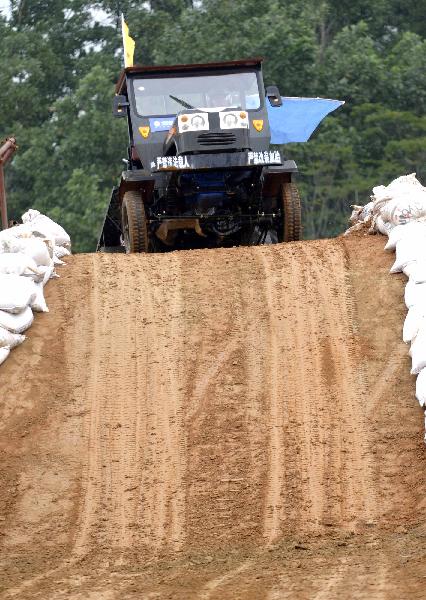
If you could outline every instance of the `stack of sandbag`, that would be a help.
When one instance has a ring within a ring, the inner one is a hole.
[[[416,386],[416,397],[425,411],[425,443],[426,441],[426,189],[416,178],[414,173],[394,180],[387,186],[374,187],[370,203],[363,207],[355,207],[351,217],[352,226],[346,233],[365,227],[372,233],[379,232],[389,236],[384,250],[397,252],[395,260],[390,273],[404,272],[408,279],[405,291],[405,301],[408,311],[403,328],[403,341],[410,344],[409,354],[412,361],[411,373],[417,375]]]
[[[346,233],[366,227],[371,234],[378,231],[387,236],[393,228],[400,225],[404,225],[414,220],[426,220],[426,188],[416,179],[416,173],[411,174],[399,177],[391,182],[388,186],[380,186],[374,187],[370,202],[364,206],[352,206],[353,210],[350,220],[352,226]]]
[[[23,224],[0,232],[0,364],[7,358],[11,349],[23,342],[25,338],[23,334],[33,322],[33,311],[49,312],[44,296],[43,288],[49,279],[57,276],[55,272],[55,264],[64,264],[61,259],[70,253],[70,238],[63,228],[47,217],[34,210],[30,210],[22,216]]]

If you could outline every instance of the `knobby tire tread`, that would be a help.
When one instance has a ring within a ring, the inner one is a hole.
[[[301,224],[301,205],[300,198],[297,187],[294,183],[287,182],[282,185],[282,195],[283,219],[283,242],[297,241],[301,240],[302,229]]]
[[[149,252],[149,241],[146,218],[142,197],[140,192],[134,191],[129,191],[124,194],[123,203],[123,214],[126,210],[127,218],[130,248],[126,248],[126,252],[131,253],[144,253]],[[123,215],[123,222],[124,220],[124,213]]]

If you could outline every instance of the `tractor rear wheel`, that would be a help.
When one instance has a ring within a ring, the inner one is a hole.
[[[295,184],[290,182],[286,182],[282,184],[281,193],[281,204],[283,215],[282,228],[282,242],[298,241],[301,240],[302,229],[301,224],[301,204],[298,190]]]
[[[146,214],[141,193],[136,191],[127,191],[124,195],[122,205],[122,227],[125,250],[127,254],[132,253],[145,253],[150,251],[150,244]]]

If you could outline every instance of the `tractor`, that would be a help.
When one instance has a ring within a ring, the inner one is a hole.
[[[264,87],[261,58],[213,63],[160,66],[131,66],[123,70],[117,83],[113,106],[114,117],[127,119],[129,142],[125,167],[118,184],[113,190],[98,244],[99,251],[142,253],[199,247],[233,246],[296,241],[301,239],[301,203],[294,179],[298,169],[295,162],[284,157],[281,150],[271,146],[270,113],[282,106],[283,100],[276,86]]]

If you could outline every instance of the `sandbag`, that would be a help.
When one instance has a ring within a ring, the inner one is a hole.
[[[53,258],[53,264],[56,266],[61,265],[65,265],[66,263],[54,255]]]
[[[29,209],[22,217],[23,223],[31,227],[32,231],[40,234],[48,238],[53,238],[56,246],[62,246],[66,244],[70,244],[70,237],[62,227],[47,216],[43,215],[37,210]]]
[[[0,274],[0,310],[7,311],[13,313],[18,313],[31,304],[35,300],[37,293],[34,281],[28,278],[17,275],[7,274]]]
[[[368,222],[372,217],[372,213],[374,206],[374,202],[371,201],[364,206],[352,205],[353,210],[349,221],[353,224],[360,222]]]
[[[416,220],[408,223],[404,225],[397,225],[390,229],[389,234],[389,238],[384,248],[387,251],[394,251],[398,242],[405,237],[410,238],[416,237],[416,238],[424,238],[426,241],[426,221],[421,221]]]
[[[426,407],[426,370],[424,367],[420,372],[417,377],[416,384],[416,397],[422,407]]]
[[[403,331],[403,341],[406,343],[412,342],[416,337],[422,323],[426,313],[426,306],[413,305],[409,309],[404,322]]]
[[[388,236],[395,226],[393,223],[385,222],[381,216],[380,215],[376,218],[375,222],[375,226],[378,231],[382,234]]]
[[[425,322],[423,319],[422,325],[419,330],[411,346],[409,355],[410,354],[412,359],[412,363],[411,374],[417,374],[426,367],[426,331]]]
[[[373,200],[377,205],[380,204],[379,212],[384,222],[390,222],[396,225],[404,224],[421,217],[426,216],[426,190],[416,178],[414,173],[409,175],[400,177],[394,180],[387,186],[378,186],[373,189]]]
[[[404,298],[407,308],[410,308],[414,306],[426,306],[426,284],[422,283],[421,284],[417,284],[410,278],[405,287]]]
[[[411,281],[416,284],[426,283],[426,258],[411,264],[411,269],[410,267],[408,276]]]
[[[405,224],[418,218],[426,216],[426,194],[423,192],[420,193],[412,194],[402,194],[386,203],[380,211],[381,216],[384,221],[398,225]]]
[[[0,231],[0,241],[14,237],[15,238],[29,238],[33,236],[32,231],[30,227],[21,223],[20,225],[16,225],[7,229]]]
[[[409,263],[422,260],[426,254],[426,239],[414,237],[404,237],[396,243],[396,259],[390,271],[392,273],[401,272]]]
[[[41,282],[34,284],[36,291],[36,295],[31,303],[31,307],[34,311],[39,312],[49,312],[44,296],[43,289],[44,285],[42,280]]]
[[[0,348],[4,347],[8,347],[11,349],[20,344],[25,340],[25,335],[15,334],[10,332],[6,329],[0,326]]]
[[[46,267],[47,266],[42,266],[38,267],[38,269],[41,274],[41,278],[37,280],[37,281],[42,283],[43,287],[51,278],[59,278],[59,274],[58,276],[55,271],[53,264],[52,266]]]
[[[18,252],[30,257],[36,262],[37,266],[50,266],[52,263],[52,259],[47,245],[42,239],[36,238],[15,238],[7,238],[2,241],[3,248],[3,252],[17,253]]]
[[[394,198],[399,193],[405,193],[409,194],[424,188],[416,177],[416,173],[412,173],[408,175],[403,175],[394,179],[391,183],[386,186],[381,185],[373,187],[373,197],[374,201],[381,201]]]
[[[21,253],[4,253],[0,255],[0,274],[4,274],[27,275],[36,277],[39,274],[37,265],[32,258]]]
[[[0,350],[0,365],[6,360],[10,353],[10,348],[6,346],[7,347],[1,347]]]
[[[414,272],[417,265],[417,261],[412,261],[408,263],[403,267],[402,272],[408,277],[406,278],[410,278],[413,272]]]
[[[31,325],[34,319],[32,310],[28,305],[21,313],[15,314],[8,312],[0,310],[0,326],[10,331],[10,332],[20,334],[27,330]]]
[[[63,258],[64,256],[68,256],[71,254],[70,250],[62,246],[55,245],[54,250],[54,256],[59,259]]]

